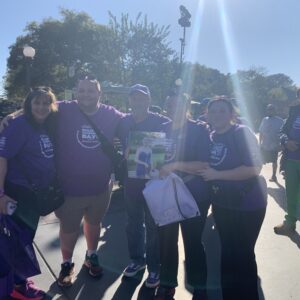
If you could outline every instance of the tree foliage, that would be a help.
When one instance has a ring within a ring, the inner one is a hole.
[[[234,74],[223,74],[219,71],[196,63],[192,64],[187,62],[180,66],[176,52],[171,48],[168,39],[170,31],[169,26],[159,26],[150,21],[140,13],[134,20],[130,19],[128,14],[122,14],[119,19],[109,12],[109,21],[107,25],[98,24],[86,13],[61,9],[61,19],[47,18],[40,23],[32,22],[27,25],[24,31],[24,35],[18,37],[15,43],[10,47],[5,84],[6,95],[11,99],[23,98],[26,92],[26,67],[30,67],[32,86],[41,85],[50,85],[58,95],[66,89],[72,89],[76,84],[77,80],[85,74],[92,74],[107,85],[111,83],[126,87],[136,83],[141,83],[149,86],[155,104],[161,105],[168,92],[174,85],[175,80],[180,77],[183,79],[183,90],[188,92],[197,102],[204,98],[224,94],[237,99],[242,109],[248,112],[254,120],[259,120],[263,114],[264,108],[267,103],[274,103],[282,106],[294,97],[295,86],[292,80],[284,74],[274,74],[270,75],[262,68],[254,68],[239,71]],[[36,56],[30,61],[24,57],[22,52],[25,45],[30,45],[36,49]],[[123,101],[124,95],[120,94],[114,98],[115,104]],[[105,101],[111,100],[106,96]]]

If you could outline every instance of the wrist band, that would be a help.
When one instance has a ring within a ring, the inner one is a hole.
[[[5,194],[4,189],[0,188],[0,197],[3,197]]]

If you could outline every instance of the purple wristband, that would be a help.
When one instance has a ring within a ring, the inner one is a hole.
[[[0,197],[3,197],[5,194],[4,189],[0,188]]]

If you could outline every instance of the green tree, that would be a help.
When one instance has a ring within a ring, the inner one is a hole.
[[[77,13],[64,9],[61,10],[62,20],[48,19],[39,24],[35,22],[29,23],[25,29],[25,35],[18,37],[15,44],[10,47],[10,56],[8,60],[8,68],[5,88],[9,96],[23,97],[26,90],[26,60],[22,53],[23,47],[28,44],[36,49],[36,55],[30,63],[30,72],[32,85],[51,85],[57,93],[61,92],[66,88],[72,88],[79,77],[86,72],[94,74],[100,80],[113,80],[119,72],[116,62],[119,60],[118,51],[115,51],[114,34],[110,28],[106,26],[97,24],[86,13]],[[74,78],[68,76],[70,66],[76,69]]]
[[[170,47],[167,39],[169,35],[169,26],[164,26],[160,27],[152,22],[148,22],[147,16],[142,17],[141,13],[136,17],[135,21],[130,20],[128,14],[122,14],[120,20],[110,13],[110,18],[109,25],[115,35],[116,48],[119,52],[121,71],[119,75],[118,81],[126,85],[131,85],[137,82],[148,85],[151,91],[154,102],[161,104],[161,100],[166,96],[167,92],[174,83],[176,76],[176,71],[178,67],[178,59],[174,50]]]

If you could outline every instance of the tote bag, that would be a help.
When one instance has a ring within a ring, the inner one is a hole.
[[[148,181],[144,190],[142,191],[151,214],[155,222],[159,226],[161,226],[181,221],[198,216],[200,216],[200,212],[197,203],[188,189],[180,177],[173,173],[162,179],[155,179]]]

